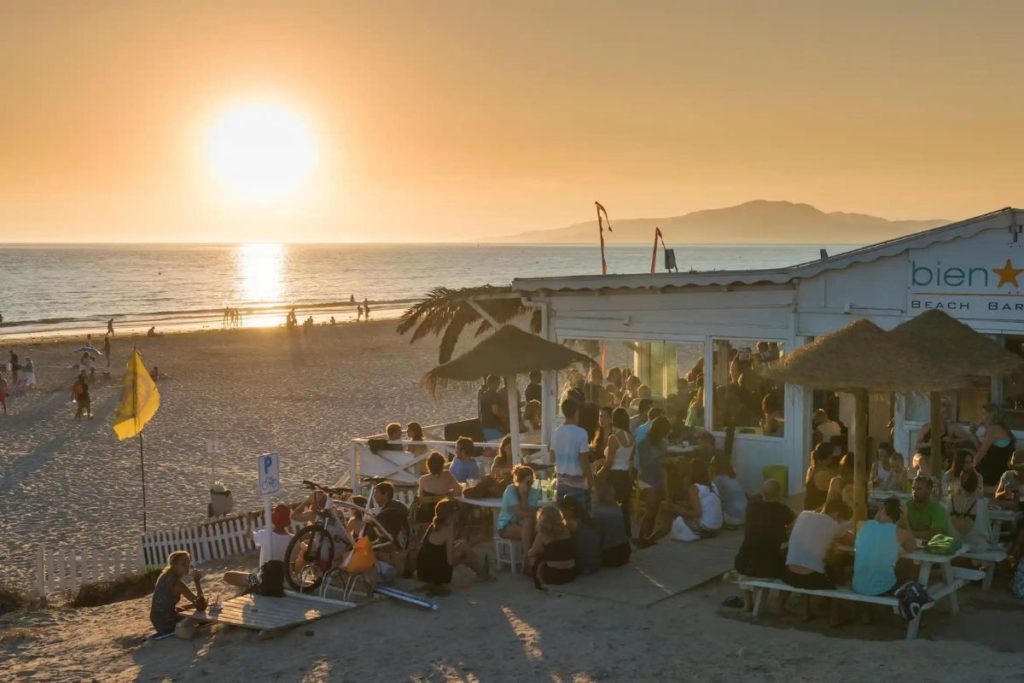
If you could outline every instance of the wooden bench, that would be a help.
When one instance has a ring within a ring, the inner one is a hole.
[[[830,590],[814,590],[797,588],[786,583],[779,579],[765,579],[741,577],[738,583],[742,589],[753,591],[753,616],[758,617],[766,597],[770,591],[774,590],[819,597],[856,602],[885,605],[892,608],[897,614],[898,599],[891,596],[871,596],[859,594],[848,588],[838,588]],[[933,601],[922,606],[921,613],[934,606],[937,601],[954,593],[970,581],[983,580],[985,573],[977,570],[953,568],[954,581],[951,585],[945,584],[928,589]],[[906,639],[911,640],[917,636],[921,614],[920,614],[907,624]]]
[[[987,591],[991,588],[993,581],[995,566],[1006,559],[1007,553],[1003,550],[998,549],[979,552],[969,552],[960,556],[980,564],[984,566],[984,576],[982,580],[982,588]]]

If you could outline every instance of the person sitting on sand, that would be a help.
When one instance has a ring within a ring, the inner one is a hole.
[[[191,557],[187,551],[180,550],[170,553],[167,559],[167,565],[157,579],[152,598],[150,612],[150,620],[158,636],[165,636],[178,631],[184,638],[189,635],[185,629],[179,628],[186,623],[187,617],[179,612],[178,603],[183,596],[196,610],[205,610],[207,603],[200,584],[201,572],[191,569]],[[182,580],[191,573],[196,589],[196,594],[192,593]]]
[[[722,528],[724,522],[722,505],[720,495],[711,478],[707,464],[700,460],[694,460],[691,465],[690,473],[692,482],[688,490],[690,505],[683,509],[672,525],[672,539],[689,542],[716,536]]]
[[[83,415],[87,415],[89,419],[93,418],[91,410],[91,401],[89,393],[89,386],[87,382],[85,372],[80,372],[71,390],[72,397],[76,404],[76,408],[75,419],[80,421]]]
[[[445,470],[446,458],[440,453],[434,450],[427,459],[427,467],[428,473],[420,477],[418,481],[418,496],[462,496],[462,490],[460,484],[451,473]]]
[[[449,497],[437,502],[432,522],[424,534],[417,557],[417,578],[432,587],[445,587],[451,583],[453,568],[461,563],[468,566],[482,579],[490,578],[481,568],[473,551],[465,540],[457,540],[455,532],[456,512],[456,502]]]
[[[587,511],[578,500],[572,497],[564,497],[557,503],[567,527],[572,535],[577,570],[579,574],[589,574],[598,570],[601,565],[601,541],[599,531]]]
[[[526,555],[531,565],[535,587],[544,591],[544,584],[559,585],[571,582],[577,576],[573,539],[561,512],[557,507],[546,505],[537,510],[537,531],[533,542]]]
[[[373,501],[377,509],[376,516],[377,520],[391,536],[395,550],[402,550],[401,538],[404,534],[407,538],[409,530],[409,510],[403,503],[395,499],[395,491],[394,486],[391,482],[385,481],[380,483],[374,488]]]
[[[596,485],[593,510],[591,516],[598,530],[601,556],[600,563],[602,567],[618,567],[628,563],[631,553],[630,539],[621,508],[618,503],[615,489],[609,481],[601,479]]]
[[[260,553],[260,568],[267,562],[275,561],[285,563],[287,547],[292,539],[292,535],[288,528],[291,523],[291,510],[287,504],[279,503],[273,509],[271,515],[272,530],[268,532],[267,528],[253,529],[247,529]],[[260,575],[258,571],[253,573],[236,571],[229,571],[224,574],[223,579],[228,585],[244,588],[251,592],[259,592],[260,582]]]
[[[474,456],[475,447],[471,438],[466,436],[461,436],[456,440],[455,449],[455,457],[450,466],[450,473],[459,483],[464,483],[470,480],[480,480],[481,476],[479,467]]]
[[[724,455],[715,457],[710,461],[714,484],[721,497],[724,520],[725,526],[734,527],[742,525],[745,521],[748,502],[746,494],[738,480],[730,459]]]
[[[534,470],[527,465],[516,465],[511,472],[512,481],[504,490],[496,525],[498,535],[502,538],[521,541],[523,548],[530,548],[533,541],[536,510],[540,503],[540,491],[532,486],[535,476]],[[525,561],[523,567],[524,573],[530,573]]]

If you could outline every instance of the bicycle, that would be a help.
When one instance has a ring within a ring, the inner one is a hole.
[[[340,569],[339,563],[354,546],[358,538],[372,534],[372,546],[376,551],[394,545],[396,541],[376,517],[371,506],[376,485],[386,480],[380,478],[366,477],[372,484],[366,505],[361,506],[351,501],[352,489],[345,487],[327,487],[308,480],[303,481],[304,486],[314,492],[315,520],[295,534],[287,547],[285,556],[286,570],[286,580],[293,589],[300,592],[311,592],[319,588],[331,573]],[[348,529],[346,510],[349,517],[359,515],[363,522],[357,538],[353,538]],[[316,503],[316,492],[322,492],[325,498],[322,506]],[[343,546],[339,551],[337,545]]]

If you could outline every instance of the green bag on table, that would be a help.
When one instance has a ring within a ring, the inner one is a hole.
[[[947,535],[937,534],[928,541],[924,548],[926,552],[939,555],[953,555],[963,546],[959,540]]]

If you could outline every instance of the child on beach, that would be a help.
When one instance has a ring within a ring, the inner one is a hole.
[[[72,397],[77,406],[76,410],[75,419],[80,421],[83,414],[87,415],[89,419],[93,418],[91,410],[91,401],[89,393],[89,388],[84,371],[80,372],[72,388]]]
[[[291,522],[291,510],[287,504],[279,503],[273,509],[271,515],[272,529],[269,533],[265,528],[248,530],[256,546],[260,551],[260,571],[253,573],[234,571],[229,571],[224,574],[223,580],[230,585],[245,588],[250,592],[260,593],[261,583],[264,573],[264,567],[271,562],[282,562],[282,568],[286,558],[286,552],[293,534],[287,529]]]
[[[152,598],[150,613],[150,619],[158,637],[177,633],[183,637],[190,635],[184,627],[187,623],[187,617],[179,613],[178,602],[183,596],[196,610],[205,610],[207,604],[200,584],[201,572],[191,569],[191,559],[188,551],[175,551],[168,556],[167,565],[158,577]],[[190,573],[197,589],[194,595],[184,583],[183,579]]]

